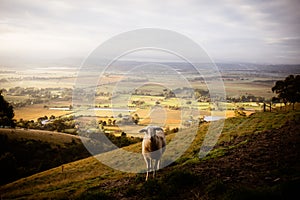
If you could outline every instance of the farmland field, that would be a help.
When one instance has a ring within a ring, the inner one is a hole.
[[[71,111],[53,110],[49,110],[51,109],[44,108],[44,104],[35,104],[37,105],[32,105],[21,108],[15,109],[15,119],[20,120],[18,119],[29,120],[37,120],[39,117],[48,116],[50,117],[51,115],[58,116],[56,117],[67,115],[71,113]]]
[[[268,102],[274,95],[270,89],[276,81],[287,74],[270,74],[267,68],[263,68],[265,71],[259,75],[252,69],[236,71],[221,66],[227,101],[222,103],[222,108],[210,101],[210,95],[205,80],[187,69],[183,69],[182,74],[173,73],[168,74],[165,68],[157,68],[153,75],[147,71],[137,71],[141,74],[119,70],[107,72],[98,78],[86,76],[78,77],[74,70],[62,68],[41,68],[18,71],[4,71],[0,74],[1,88],[5,89],[5,98],[14,105],[15,119],[32,120],[36,121],[41,117],[48,116],[63,117],[76,116],[91,117],[86,119],[106,122],[109,120],[118,122],[119,130],[106,125],[105,129],[110,132],[114,129],[116,134],[120,134],[120,130],[124,130],[128,134],[136,134],[138,128],[134,128],[122,122],[126,118],[138,115],[138,126],[144,126],[153,124],[172,129],[177,128],[186,128],[198,120],[210,116],[214,111],[214,115],[228,118],[236,116],[238,109],[245,116],[263,109],[263,102]],[[89,86],[93,85],[97,87],[86,92],[82,91],[75,92],[76,83]],[[73,105],[73,96],[77,95],[89,103],[75,101],[75,103],[83,103],[86,108],[80,108],[81,105]],[[207,82],[212,83],[214,75],[209,73]],[[181,80],[183,76],[188,76],[187,80]],[[280,104],[273,104],[273,107],[280,107]],[[187,85],[176,85],[177,82],[183,84],[187,83]],[[89,82],[96,79],[96,83]]]
[[[254,82],[255,80],[251,81],[235,81],[225,82],[224,85],[225,83],[226,94],[230,96],[236,96],[238,97],[242,95],[249,94],[254,94],[257,96],[265,97],[266,98],[270,98],[274,96],[274,95],[271,90],[272,87],[274,83],[272,82],[267,83],[269,84],[265,84]]]
[[[58,68],[54,68],[53,73],[45,72],[41,69],[35,70],[36,76],[31,76],[32,71],[25,71],[21,73],[5,73],[1,75],[2,79],[1,87],[7,90],[9,94],[5,96],[8,101],[20,104],[27,101],[27,103],[14,109],[16,120],[36,120],[41,117],[48,116],[60,117],[73,115],[94,116],[93,119],[105,121],[110,120],[122,121],[122,117],[117,116],[128,116],[139,115],[139,126],[145,126],[150,124],[154,124],[173,129],[176,128],[187,126],[186,121],[197,120],[206,116],[210,116],[213,110],[216,116],[222,115],[228,118],[236,116],[236,110],[241,108],[246,115],[262,110],[263,103],[253,100],[246,102],[236,102],[230,101],[223,103],[225,111],[218,111],[218,107],[209,101],[209,96],[205,97],[200,101],[196,100],[190,90],[179,85],[175,97],[170,88],[174,88],[173,82],[163,82],[166,77],[158,75],[151,79],[158,82],[147,82],[147,76],[143,77],[138,77],[134,74],[128,74],[125,76],[121,73],[114,74],[113,72],[105,74],[99,80],[96,91],[94,91],[94,101],[96,108],[94,111],[82,112],[84,111],[77,112],[76,109],[72,109],[72,88],[75,87],[76,79],[76,74],[72,71],[67,71],[63,70],[61,74]],[[274,77],[257,77],[250,74],[236,74],[230,75],[231,72],[225,72],[224,84],[227,97],[234,98],[240,100],[242,96],[252,96],[268,99],[274,96],[270,89],[274,83]],[[203,91],[207,90],[206,84],[203,80],[198,81],[197,76],[191,74],[190,78],[191,82],[191,86]],[[40,93],[30,96],[30,93],[22,94],[19,90],[9,93],[11,87],[20,87],[23,91],[30,87],[32,91],[39,90]],[[129,134],[136,134],[136,129],[128,126],[118,124],[121,130],[125,130]],[[82,77],[81,82],[89,82],[89,77]],[[107,130],[112,130],[112,127],[106,127]],[[229,79],[225,77],[234,77]],[[167,79],[171,78],[170,74]]]

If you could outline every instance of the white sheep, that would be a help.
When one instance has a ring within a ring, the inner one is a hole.
[[[147,127],[139,131],[141,133],[145,133],[142,144],[142,153],[144,157],[147,166],[147,170],[146,181],[148,180],[148,175],[150,171],[153,171],[153,177],[155,177],[156,169],[157,171],[160,167],[160,161],[161,157],[165,150],[166,142],[164,132],[162,128],[157,126],[147,126]],[[154,167],[152,164],[153,159],[154,161]]]

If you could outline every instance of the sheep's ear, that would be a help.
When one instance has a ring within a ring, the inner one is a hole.
[[[160,131],[164,132],[162,128],[160,127],[155,127],[154,130],[156,131]]]
[[[146,129],[142,129],[138,132],[140,133],[144,133],[148,131]]]

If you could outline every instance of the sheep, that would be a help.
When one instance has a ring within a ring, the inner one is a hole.
[[[157,126],[147,126],[147,127],[139,131],[141,133],[145,133],[142,143],[142,154],[146,163],[147,168],[146,181],[148,180],[148,176],[150,171],[152,170],[153,172],[153,178],[155,177],[156,169],[157,171],[160,167],[160,160],[162,155],[165,151],[166,142],[164,132],[162,128]],[[152,162],[154,159],[154,167],[152,166]]]

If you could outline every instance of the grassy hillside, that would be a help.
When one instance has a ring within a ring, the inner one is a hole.
[[[4,184],[18,179],[24,177],[59,166],[66,163],[89,157],[91,154],[88,152],[83,144],[81,139],[84,139],[85,143],[90,145],[94,150],[103,152],[113,150],[114,146],[110,144],[103,143],[102,139],[103,135],[98,132],[92,132],[89,134],[89,138],[85,138],[68,134],[48,131],[36,130],[10,129],[0,129],[0,184]],[[111,134],[106,134],[112,143],[119,147],[130,145],[141,141],[141,138],[134,138],[123,136],[117,137]]]
[[[158,178],[144,183],[145,174],[129,174],[114,170],[98,162],[95,158],[91,157],[64,165],[64,171],[59,167],[51,169],[0,187],[1,198],[27,199],[55,198],[60,199],[119,199],[123,198],[130,199],[159,199],[163,198],[202,199],[245,199],[240,197],[259,198],[276,198],[286,197],[294,192],[299,185],[300,176],[299,157],[300,111],[290,111],[289,112],[267,113],[256,113],[248,117],[230,118],[225,120],[224,129],[217,145],[204,159],[198,159],[198,153],[209,123],[201,124],[196,137],[190,147],[181,158],[171,165],[159,171]],[[141,144],[139,143],[123,148],[129,151],[141,152]],[[112,156],[115,152],[109,152],[102,155]],[[175,135],[168,135],[169,142]],[[186,135],[193,130],[186,130]]]
[[[34,130],[8,129],[0,129],[0,184],[6,183],[17,179],[23,177],[31,175],[54,167],[90,156],[89,152],[84,147],[79,137],[71,135],[54,132]]]

